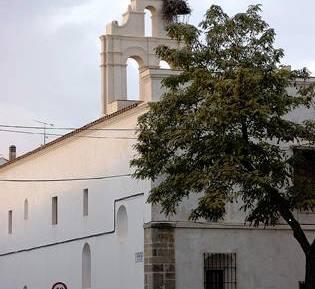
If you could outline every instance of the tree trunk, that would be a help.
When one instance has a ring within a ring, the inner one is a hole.
[[[313,247],[311,251],[306,257],[306,267],[305,284],[305,289],[315,289],[315,250]]]

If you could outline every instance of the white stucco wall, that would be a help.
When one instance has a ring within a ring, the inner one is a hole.
[[[61,281],[66,283],[69,288],[81,288],[82,248],[87,241],[91,247],[92,261],[92,288],[125,288],[130,284],[134,284],[135,288],[143,288],[143,263],[135,263],[135,252],[143,252],[143,223],[150,221],[150,207],[144,202],[150,186],[150,182],[140,182],[128,177],[120,177],[100,180],[63,182],[13,183],[9,182],[1,183],[0,190],[0,255],[12,252],[71,240],[71,242],[0,257],[0,288],[12,289],[21,288],[25,285],[33,289],[51,288],[54,282]],[[42,151],[0,170],[0,179],[53,179],[110,176],[130,173],[129,161],[134,153],[132,149],[135,140],[89,138],[102,136],[113,137],[134,137],[134,131],[96,131],[88,130],[80,134],[81,137],[74,136]],[[145,195],[116,202],[116,213],[121,203],[126,206],[128,217],[128,239],[122,243],[117,238],[116,233],[90,238],[84,237],[114,230],[114,204],[115,200],[141,193]],[[134,128],[139,114],[143,112],[143,108],[134,109],[93,128]],[[52,225],[52,214],[51,203],[54,196],[58,196],[58,225]],[[87,187],[89,191],[89,216],[83,217],[83,191]],[[13,234],[8,234],[8,210],[13,210]],[[24,220],[24,199],[28,199],[29,207],[29,220]],[[82,240],[73,240],[78,238],[86,238]]]
[[[115,288],[127,288],[129,283],[138,288],[143,288],[143,263],[135,263],[135,252],[139,252],[143,251],[143,232],[141,224],[143,221],[141,213],[143,206],[142,200],[135,199],[126,203],[129,220],[129,233],[127,239],[121,242],[116,234],[107,235],[83,240],[22,253],[0,258],[0,287],[9,289],[14,288],[22,288],[26,285],[30,288],[51,288],[54,283],[58,281],[62,281],[70,288],[82,288],[82,250],[85,243],[89,244],[91,248],[92,278],[92,289]]]
[[[203,253],[236,253],[236,260],[237,288],[242,289],[298,289],[298,281],[304,280],[304,266],[305,262],[303,253],[289,230],[285,230],[281,229],[273,230],[234,228],[212,228],[205,226],[196,226],[193,228],[176,228],[175,235],[176,277],[176,289],[200,289],[204,288],[204,264]]]

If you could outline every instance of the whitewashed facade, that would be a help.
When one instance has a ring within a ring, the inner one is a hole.
[[[159,208],[145,203],[152,184],[148,181],[136,181],[130,177],[129,161],[134,156],[133,145],[136,141],[134,131],[138,117],[147,110],[147,101],[157,101],[162,93],[160,82],[163,77],[176,72],[160,68],[153,49],[160,44],[175,45],[171,40],[166,38],[162,19],[160,15],[162,0],[133,0],[124,17],[125,24],[119,26],[116,21],[108,25],[105,35],[101,37],[102,46],[101,57],[103,116],[94,122],[38,149],[0,166],[0,179],[9,181],[0,183],[0,288],[11,289],[50,289],[57,281],[66,284],[68,289],[128,289],[205,289],[205,265],[210,259],[205,254],[213,254],[211,262],[222,260],[216,277],[230,280],[223,289],[298,289],[298,281],[304,280],[304,257],[289,228],[283,224],[273,228],[251,228],[243,225],[243,217],[234,206],[228,204],[228,214],[223,222],[213,224],[206,222],[188,222],[189,211],[197,201],[192,198],[181,205],[176,216],[168,218],[160,214]],[[128,101],[126,90],[126,62],[129,57],[136,59],[140,68],[140,102]],[[310,237],[315,235],[315,218],[313,214],[299,215]],[[153,27],[152,37],[144,37],[144,8],[151,10]],[[27,180],[24,182],[14,182],[14,180]]]

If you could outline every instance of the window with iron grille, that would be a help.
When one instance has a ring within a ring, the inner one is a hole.
[[[311,148],[300,147],[293,150],[295,158],[294,167],[294,176],[293,180],[297,193],[301,193],[307,198],[312,197],[315,193],[315,149]],[[307,206],[302,207],[299,213],[304,214],[314,214],[314,211],[308,210]]]
[[[311,193],[315,193],[315,150],[306,148],[295,148],[294,151],[295,158],[294,169],[294,185],[302,191],[308,191]]]
[[[204,284],[205,282],[204,289],[236,289],[237,282],[236,277],[236,253],[204,253]]]

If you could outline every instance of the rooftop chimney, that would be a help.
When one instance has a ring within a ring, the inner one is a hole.
[[[9,161],[12,161],[16,159],[16,146],[12,145],[9,147]]]

